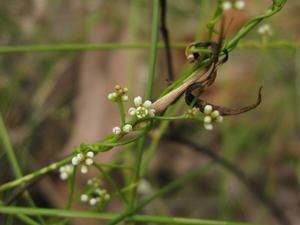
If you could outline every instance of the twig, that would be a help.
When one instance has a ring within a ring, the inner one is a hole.
[[[160,29],[162,37],[164,44],[165,56],[167,65],[168,75],[168,82],[172,82],[174,79],[172,61],[172,57],[170,47],[169,33],[168,30],[166,23],[167,5],[167,0],[160,0]]]
[[[40,178],[44,178],[46,174],[44,176],[36,177],[38,178],[34,179],[27,183],[23,185],[14,191],[8,198],[3,201],[4,205],[9,205],[13,203],[15,201],[26,191],[27,191],[34,185],[39,181],[42,179]]]
[[[228,171],[244,184],[247,188],[261,203],[265,205],[273,216],[277,219],[280,224],[285,225],[289,225],[291,224],[283,212],[273,200],[268,197],[261,187],[255,187],[253,181],[249,178],[247,176],[242,170],[235,165],[216,153],[211,149],[205,146],[201,146],[180,136],[176,135],[173,135],[165,138],[170,141],[171,141],[187,146],[192,149],[197,151],[208,157]]]

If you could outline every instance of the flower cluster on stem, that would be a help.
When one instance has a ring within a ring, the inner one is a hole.
[[[67,180],[72,173],[73,173],[74,167],[72,165],[68,164],[64,166],[62,166],[59,168],[60,178],[62,180]]]
[[[128,101],[128,97],[127,92],[128,94],[128,88],[123,88],[119,85],[115,85],[115,92],[109,93],[108,95],[108,99],[113,101],[117,101],[119,100],[124,101]]]
[[[155,109],[153,109],[152,102],[149,100],[143,101],[142,97],[138,96],[134,98],[134,103],[135,107],[133,107],[129,108],[128,113],[131,116],[135,116],[139,119],[141,119],[149,116],[150,117],[156,116],[155,115]]]
[[[80,165],[80,169],[81,173],[86,174],[88,171],[88,167],[92,165],[94,161],[93,160],[94,156],[94,152],[93,151],[89,151],[85,154],[81,153],[76,154],[72,159],[72,164],[73,166],[77,166]]]
[[[88,202],[90,206],[101,205],[105,203],[110,200],[110,196],[106,190],[100,187],[100,182],[97,178],[93,178],[93,179],[88,180],[88,189],[85,193],[81,194],[80,199],[81,202]]]
[[[270,25],[268,24],[264,24],[260,26],[257,31],[258,33],[264,36],[272,36],[273,32]]]
[[[216,122],[221,123],[223,121],[223,117],[221,116],[219,111],[217,110],[213,110],[213,107],[210,105],[206,105],[204,108],[204,115],[205,113],[204,122],[204,128],[207,130],[212,130],[213,128],[213,124],[211,123]]]

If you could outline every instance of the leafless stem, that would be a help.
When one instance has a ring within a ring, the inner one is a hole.
[[[165,0],[160,0],[160,13],[161,11],[160,20],[160,29],[162,37],[164,43],[165,55],[167,65],[168,75],[168,81],[171,82],[174,80],[173,70],[172,61],[171,49],[170,48],[169,34],[166,23],[167,4],[167,1]]]

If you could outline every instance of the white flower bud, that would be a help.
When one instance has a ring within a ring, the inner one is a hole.
[[[222,7],[224,11],[227,11],[232,9],[232,3],[230,1],[227,1],[223,2],[223,3]]]
[[[210,123],[204,123],[204,128],[207,130],[213,130],[213,125]]]
[[[132,108],[129,108],[128,113],[130,116],[134,116],[136,113],[136,109],[134,107],[130,107]]]
[[[211,114],[212,119],[213,118],[217,118],[220,114],[218,110],[214,110]]]
[[[94,157],[94,152],[92,151],[88,151],[86,154],[87,157],[92,158]]]
[[[88,171],[88,167],[84,165],[82,165],[80,170],[82,174],[86,174]]]
[[[66,180],[68,178],[68,174],[66,172],[62,172],[61,174],[60,172],[60,179],[62,180]]]
[[[66,165],[65,166],[65,171],[69,173],[71,173],[73,170],[73,166],[68,164]]]
[[[85,163],[88,167],[89,166],[93,164],[93,160],[91,158],[87,158],[85,161]]]
[[[212,120],[211,116],[205,116],[204,119],[204,123],[211,123],[212,121]]]
[[[152,106],[152,102],[150,100],[146,100],[143,104],[144,107],[146,108],[150,108]]]
[[[134,98],[134,105],[137,107],[141,105],[142,103],[142,97],[138,96]]]
[[[97,203],[97,199],[96,198],[92,198],[89,200],[89,204],[92,206],[93,206]]]
[[[78,160],[77,156],[76,156],[72,158],[72,165],[74,165],[75,166],[79,164],[79,160]]]
[[[120,98],[122,98],[122,101],[128,101],[128,95],[124,95]]]
[[[112,131],[113,131],[113,133],[117,135],[121,133],[121,128],[119,127],[114,127]]]
[[[204,114],[208,115],[209,114],[212,112],[213,108],[211,105],[206,105],[204,108]]]
[[[76,156],[79,161],[82,161],[84,157],[82,153],[78,153]]]
[[[237,0],[234,5],[234,6],[237,10],[241,10],[245,8],[245,2],[242,0]]]
[[[87,202],[89,198],[88,195],[84,194],[83,193],[80,197],[81,202]]]
[[[216,118],[216,122],[221,123],[223,122],[223,116],[219,116]]]
[[[115,100],[117,97],[118,96],[116,92],[112,92],[114,93],[109,93],[108,95],[108,99],[111,100]]]
[[[130,133],[128,132],[132,131],[132,125],[130,124],[125,124],[122,129],[125,133]]]

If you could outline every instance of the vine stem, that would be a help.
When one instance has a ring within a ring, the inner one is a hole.
[[[22,178],[23,174],[22,173],[21,168],[17,160],[14,149],[13,148],[8,134],[1,112],[0,114],[0,140],[8,157],[9,162],[12,168],[14,174],[16,178]],[[35,207],[35,204],[28,192],[27,191],[24,193],[24,197],[26,201],[31,207]],[[46,224],[42,217],[38,217],[38,219],[43,225],[47,225]],[[27,220],[28,221],[32,221],[32,219],[28,218],[24,215],[21,215],[22,218]]]
[[[0,214],[14,214],[18,212],[22,212],[23,214],[32,215],[55,216],[70,218],[86,218],[93,219],[110,220],[121,214],[113,213],[102,212],[80,211],[60,209],[37,208],[19,207],[0,207]],[[176,217],[172,217],[152,215],[134,215],[130,217],[130,221],[141,223],[167,224],[182,225],[260,225],[258,224],[238,222],[231,222],[210,220],[202,219],[190,218]]]
[[[4,46],[0,47],[0,53],[3,54],[24,53],[47,52],[69,52],[88,51],[107,50],[124,49],[129,49],[133,50],[138,49],[146,49],[150,48],[150,43],[97,43],[93,44],[87,43],[75,43],[73,44],[55,44],[35,45],[13,46]],[[241,48],[265,48],[263,49],[272,48],[300,48],[300,42],[295,40],[288,40],[284,39],[282,40],[271,40],[266,43],[262,43],[261,41],[255,40],[244,41],[238,44],[236,47]],[[190,42],[175,42],[170,44],[170,48],[175,49],[184,49]],[[156,47],[160,49],[164,48],[164,43],[158,43]],[[206,52],[206,49],[203,49],[203,52]]]
[[[153,0],[152,4],[153,4],[152,20],[151,35],[150,57],[149,66],[148,77],[145,96],[146,99],[152,99],[154,80],[155,76],[155,72],[157,53],[158,34],[159,28],[159,0]],[[138,183],[141,175],[141,167],[144,150],[144,147],[145,137],[142,137],[138,142],[138,146],[135,155],[135,168],[134,177],[132,183]],[[137,192],[137,186],[135,186],[132,190],[130,197],[129,206],[127,210],[129,210],[134,206],[136,198]]]
[[[202,174],[204,174],[210,168],[211,164],[209,164],[205,166],[200,166],[200,167],[191,172],[186,175],[182,176],[174,181],[165,186],[149,197],[140,202],[138,205],[129,209],[125,212],[119,215],[107,223],[107,225],[114,225],[133,215],[147,205],[157,198],[181,186],[185,184],[194,179]]]

